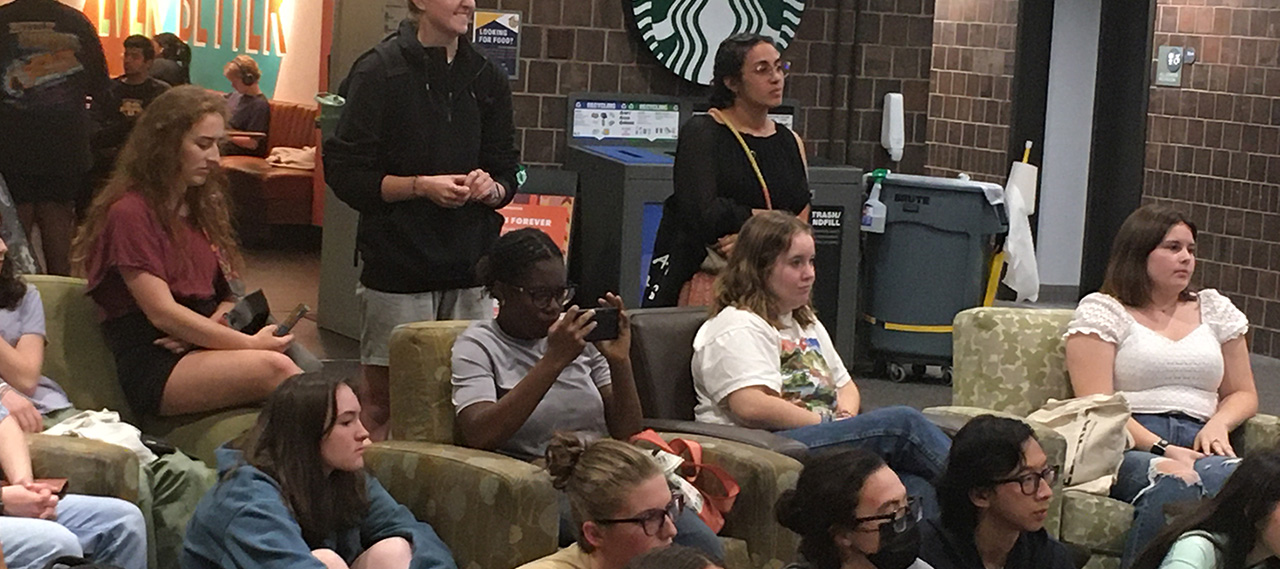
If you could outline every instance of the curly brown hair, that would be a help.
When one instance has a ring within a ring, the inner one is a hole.
[[[726,267],[716,279],[714,285],[714,299],[711,309],[712,316],[729,306],[749,311],[763,318],[775,327],[780,327],[777,296],[769,289],[768,280],[777,258],[789,250],[794,236],[801,233],[812,234],[812,230],[808,224],[794,216],[775,210],[753,216],[742,226]],[[800,326],[809,326],[817,320],[812,305],[806,305],[793,311],[792,316]]]
[[[181,196],[175,196],[175,188],[179,187],[182,168],[182,147],[185,135],[199,122],[211,114],[227,119],[226,101],[222,95],[196,86],[187,85],[173,88],[155,99],[141,116],[121,151],[115,168],[107,185],[94,199],[73,243],[71,260],[82,272],[87,259],[104,230],[110,207],[128,192],[136,192],[142,197],[169,235],[180,248],[184,245],[177,230],[182,206],[187,206],[189,220],[208,237],[230,270],[240,266],[241,260],[231,220],[230,201],[226,194],[227,180],[221,170],[214,168],[203,185],[186,187]]]

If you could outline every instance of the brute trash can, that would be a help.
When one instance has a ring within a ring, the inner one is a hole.
[[[880,200],[886,207],[883,233],[866,233],[864,265],[867,274],[864,319],[870,325],[868,346],[878,367],[882,366],[891,380],[902,381],[910,375],[923,375],[926,365],[942,366],[944,379],[949,380],[952,351],[952,320],[958,312],[984,303],[999,242],[1009,228],[1004,206],[992,204],[990,197],[1003,196],[999,185],[961,179],[889,174],[881,179]]]

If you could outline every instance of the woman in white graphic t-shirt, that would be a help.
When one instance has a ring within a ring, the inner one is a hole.
[[[843,445],[862,447],[884,458],[902,477],[910,492],[922,498],[927,513],[937,512],[932,482],[943,470],[951,441],[918,411],[908,407],[888,407],[860,414],[860,395],[826,331],[811,306],[810,295],[815,278],[814,266],[815,244],[809,225],[786,213],[770,212],[751,217],[743,226],[726,267],[716,280],[713,315],[695,336],[692,369],[699,403],[695,413],[698,421],[767,429],[815,448]]]

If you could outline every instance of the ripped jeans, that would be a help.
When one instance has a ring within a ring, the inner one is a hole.
[[[1199,480],[1191,483],[1176,475],[1157,473],[1152,462],[1159,457],[1147,451],[1131,450],[1125,452],[1116,481],[1111,488],[1111,497],[1131,503],[1135,506],[1134,521],[1128,534],[1120,566],[1128,568],[1150,541],[1155,538],[1165,524],[1165,504],[1195,500],[1216,495],[1229,475],[1235,470],[1239,460],[1220,456],[1205,456],[1193,465]],[[1134,414],[1133,418],[1150,431],[1174,445],[1191,448],[1204,422],[1180,413],[1164,414]]]

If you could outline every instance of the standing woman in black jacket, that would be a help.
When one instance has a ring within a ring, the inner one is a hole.
[[[410,15],[392,35],[357,60],[341,90],[347,101],[335,134],[324,142],[324,168],[336,195],[361,213],[356,245],[364,264],[357,291],[361,302],[362,419],[375,441],[386,438],[389,415],[388,339],[397,324],[424,320],[493,318],[492,302],[475,279],[474,266],[497,238],[504,219],[495,211],[510,202],[515,193],[518,152],[515,146],[510,87],[506,74],[472,47],[465,36],[475,8],[473,0],[408,0]]]

